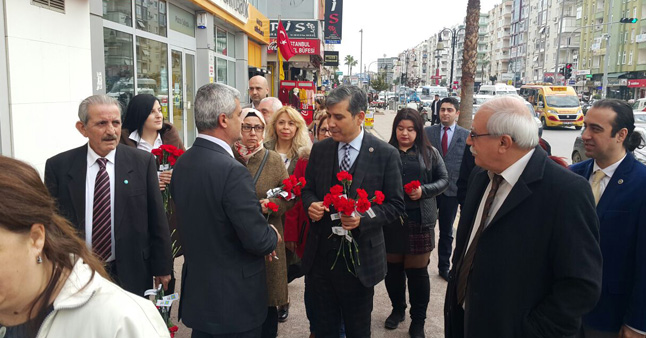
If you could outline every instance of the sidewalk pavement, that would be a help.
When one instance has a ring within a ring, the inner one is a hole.
[[[438,275],[437,262],[438,264],[437,250],[433,250],[430,259],[430,263],[428,267],[431,283],[431,291],[425,328],[426,338],[437,338],[444,337],[444,325],[443,308],[447,282]],[[304,278],[300,278],[289,284],[289,291],[291,304],[289,316],[287,321],[279,324],[278,337],[293,338],[309,337],[309,323],[306,316],[303,298],[304,286]],[[372,337],[379,338],[385,337],[400,338],[409,337],[408,332],[410,321],[408,314],[406,319],[396,330],[388,330],[384,328],[384,323],[391,311],[391,304],[382,280],[375,288],[372,317]],[[367,131],[387,142],[390,138],[395,112],[379,110],[375,115],[374,128]],[[175,338],[189,338],[191,330],[179,322],[179,329]],[[181,267],[183,263],[183,257],[175,259],[175,276],[181,276]],[[177,305],[173,305],[172,321],[177,324]],[[176,288],[179,292],[181,285],[181,281],[178,277]],[[437,232],[436,241],[440,231]]]

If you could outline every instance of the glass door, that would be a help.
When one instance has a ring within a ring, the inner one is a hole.
[[[194,75],[195,69],[195,57],[192,53],[179,49],[172,48],[171,51],[171,62],[172,66],[171,71],[172,122],[184,144],[187,149],[192,145],[196,136],[193,108],[193,102],[195,94],[195,79]]]

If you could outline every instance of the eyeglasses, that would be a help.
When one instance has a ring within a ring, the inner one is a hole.
[[[326,128],[319,128],[318,132],[321,133],[325,134],[330,133],[330,129]]]
[[[469,135],[472,139],[475,139],[479,137],[488,136],[497,136],[487,133],[481,134],[477,134],[473,131],[471,131]]]
[[[242,127],[242,131],[249,132],[253,129],[256,133],[260,133],[264,131],[265,127],[261,125],[252,126],[243,124]]]

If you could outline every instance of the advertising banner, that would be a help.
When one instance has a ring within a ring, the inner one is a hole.
[[[319,39],[318,28],[318,22],[314,20],[281,20],[283,26],[287,34],[290,39]],[[277,38],[278,20],[270,20],[270,38]]]
[[[324,38],[328,44],[340,44],[342,36],[342,14],[343,0],[326,0],[325,17],[325,31]]]
[[[324,66],[330,66],[334,67],[339,65],[339,52],[337,51],[325,51],[324,54]]]
[[[316,39],[289,39],[289,42],[292,48],[296,55],[320,55],[321,48],[320,47],[320,40]],[[267,50],[269,53],[276,53],[277,44],[276,39],[272,38]]]

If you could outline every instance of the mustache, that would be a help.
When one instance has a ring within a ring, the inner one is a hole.
[[[475,150],[472,145],[471,147],[470,145],[469,149],[472,154],[472,155],[476,156],[477,155],[477,151],[475,151]]]
[[[113,141],[117,140],[117,139],[116,135],[108,135],[110,136],[106,136],[102,138],[102,141]]]

